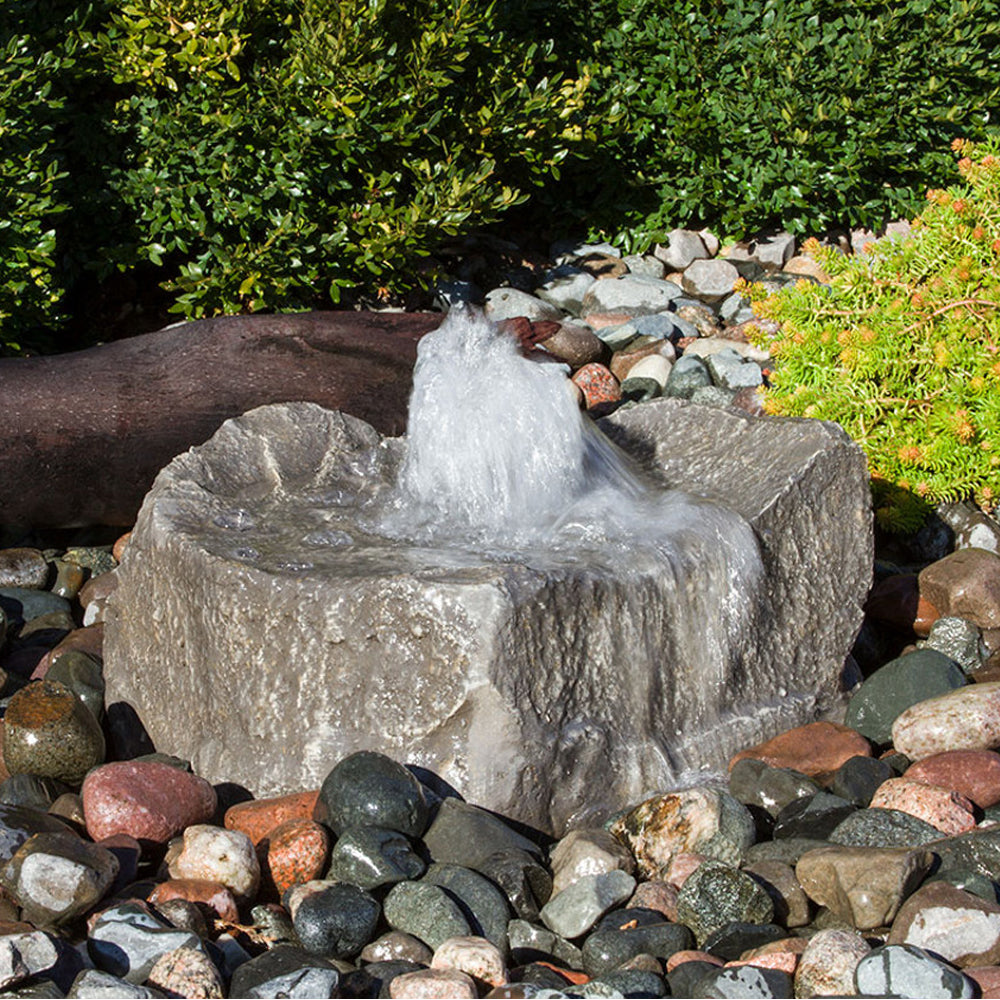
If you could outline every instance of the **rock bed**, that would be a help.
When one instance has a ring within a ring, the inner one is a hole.
[[[825,720],[784,733],[733,758],[727,784],[659,794],[595,828],[574,830],[557,842],[465,802],[434,776],[368,752],[333,761],[323,787],[263,801],[243,801],[239,789],[204,782],[181,761],[154,753],[117,705],[104,710],[100,624],[126,537],[111,545],[42,548],[36,538],[0,551],[4,778],[0,792],[0,994],[13,996],[472,997],[567,996],[1000,996],[1000,554],[1000,524],[961,504],[943,507],[919,537],[882,546],[864,625],[847,666],[857,683],[842,724]],[[564,299],[558,315],[541,313],[507,289],[489,294],[487,311],[568,364],[589,409],[682,389],[671,356],[704,358],[691,345],[714,340],[738,344],[742,305],[721,297],[713,310],[672,293],[665,310],[614,300],[610,291],[661,295],[662,274],[628,282],[624,271],[588,282],[577,273],[616,265],[607,248],[590,248],[537,294],[586,284],[577,309]],[[705,366],[717,403],[749,400],[768,363],[728,343],[732,371],[753,366],[737,385]],[[598,352],[567,357],[563,341]],[[633,374],[642,352],[659,360]],[[585,318],[587,329],[566,319],[564,309]],[[687,233],[669,244],[697,246]],[[733,321],[723,337],[720,312]],[[647,332],[669,321],[672,333]]]

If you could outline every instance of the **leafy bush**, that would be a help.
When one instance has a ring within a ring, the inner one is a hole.
[[[606,0],[600,59],[607,73],[598,82],[604,93],[627,86],[628,140],[619,142],[620,159],[632,183],[625,221],[633,244],[641,244],[674,226],[700,219],[738,237],[755,228],[776,223],[794,232],[820,232],[833,225],[878,227],[890,219],[912,214],[929,185],[946,183],[948,143],[958,134],[982,139],[1000,104],[1000,4],[996,0],[916,1],[894,4],[824,0]],[[611,206],[606,225],[622,228],[621,206]]]
[[[913,237],[904,241],[883,238],[864,255],[844,256],[813,241],[810,250],[833,279],[830,288],[804,280],[768,299],[759,287],[753,290],[758,312],[779,322],[781,330],[774,341],[760,329],[754,339],[768,347],[778,363],[764,401],[768,412],[838,421],[865,451],[873,479],[877,520],[888,530],[910,531],[919,526],[929,503],[972,497],[986,510],[1000,501],[1000,141],[977,145],[960,140],[954,144],[965,186],[927,192],[927,207],[913,223]]]
[[[495,8],[475,0],[439,0],[421,5],[394,0],[324,0],[268,5],[266,21],[255,4],[223,4],[210,0],[134,0],[97,40],[110,72],[133,92],[117,109],[122,123],[135,136],[131,159],[113,173],[113,183],[133,211],[141,238],[118,253],[124,262],[133,254],[164,266],[176,297],[174,310],[195,317],[223,311],[300,308],[339,300],[343,289],[359,286],[373,296],[397,295],[421,281],[419,262],[443,239],[467,225],[489,223],[527,197],[525,190],[556,174],[563,158],[595,141],[600,125],[584,109],[588,77],[563,78],[551,64],[552,43],[523,42],[497,29]]]

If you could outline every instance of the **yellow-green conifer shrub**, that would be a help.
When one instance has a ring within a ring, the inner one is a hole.
[[[805,246],[833,279],[830,287],[804,280],[768,298],[758,286],[750,289],[758,314],[779,322],[776,335],[758,328],[753,339],[770,350],[776,365],[763,401],[767,412],[837,421],[861,446],[868,457],[878,524],[891,531],[906,532],[919,528],[929,504],[972,497],[984,510],[996,509],[1000,495],[1000,140],[979,144],[955,140],[962,186],[927,192],[927,208],[912,222],[913,236],[907,240],[881,239],[864,254],[845,256],[812,240]]]

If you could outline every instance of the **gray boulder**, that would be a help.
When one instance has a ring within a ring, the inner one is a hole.
[[[758,541],[764,571],[755,593],[729,592],[707,564],[672,574],[636,576],[646,540],[638,536],[626,570],[551,560],[532,566],[455,551],[435,562],[423,549],[379,543],[337,515],[348,496],[369,500],[394,483],[404,442],[385,438],[360,420],[309,404],[267,405],[226,423],[209,442],[178,457],[160,473],[140,512],[105,623],[107,702],[130,702],[160,750],[186,758],[208,779],[238,781],[260,796],[318,785],[336,762],[353,751],[370,749],[438,772],[470,801],[559,834],[661,790],[688,768],[721,768],[734,751],[814,718],[839,698],[839,674],[860,622],[872,568],[871,514],[864,457],[837,426],[811,420],[761,419],[664,399],[616,413],[600,426],[664,484],[708,498],[689,507],[689,516],[711,519],[717,503],[748,521]],[[737,648],[717,648],[708,641],[722,602],[731,602],[746,636]]]

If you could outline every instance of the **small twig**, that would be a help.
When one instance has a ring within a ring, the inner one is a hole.
[[[1000,303],[989,300],[971,298],[950,303],[935,310],[915,323],[901,331],[900,334],[906,334],[913,331],[922,324],[930,320],[939,315],[958,307],[985,306],[996,308],[1000,308]]]

